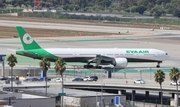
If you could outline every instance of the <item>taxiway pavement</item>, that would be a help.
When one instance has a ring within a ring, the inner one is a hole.
[[[165,68],[180,67],[179,62],[180,64],[180,46],[179,44],[175,44],[174,42],[180,39],[179,35],[180,31],[166,30],[160,30],[150,31],[150,29],[130,28],[117,27],[105,26],[98,26],[82,25],[60,24],[29,22],[8,21],[0,20],[0,25],[3,26],[9,26],[13,27],[18,26],[22,26],[26,28],[32,28],[53,29],[75,30],[82,31],[103,32],[116,33],[120,31],[120,32],[124,32],[128,30],[131,32],[127,35],[119,35],[97,36],[90,36],[68,37],[58,37],[34,38],[40,45],[41,47],[46,48],[50,48],[54,47],[59,48],[153,48],[163,50],[167,52],[171,57],[169,60],[164,61],[161,65],[162,68]],[[0,53],[3,54],[8,54],[15,53],[15,50],[19,49],[23,49],[21,44],[19,38],[9,38],[7,39],[0,39]],[[132,69],[138,69],[147,68],[152,67],[150,68],[155,68],[156,64],[157,63],[128,63],[128,64],[127,68]],[[129,81],[135,81],[134,80],[134,76],[133,73],[132,75],[128,75]],[[162,39],[170,40],[172,40],[168,42],[161,42]],[[169,81],[165,84],[169,85]],[[147,74],[147,75],[149,79],[149,74]],[[176,38],[177,39],[172,39],[172,38]],[[158,40],[157,42],[157,38],[159,38]],[[119,82],[118,78],[117,81]],[[130,78],[133,78],[133,80]],[[21,65],[16,65],[19,66]],[[152,80],[147,80],[150,81]]]

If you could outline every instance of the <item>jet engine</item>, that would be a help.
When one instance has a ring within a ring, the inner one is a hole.
[[[114,62],[113,60],[113,65],[116,67],[121,68],[125,68],[126,67],[128,63],[126,58],[115,58]]]

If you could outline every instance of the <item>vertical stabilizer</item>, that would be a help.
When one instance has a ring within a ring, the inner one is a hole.
[[[20,26],[17,26],[16,28],[20,38],[21,42],[23,46],[24,50],[36,49],[40,49],[41,48],[31,36]]]

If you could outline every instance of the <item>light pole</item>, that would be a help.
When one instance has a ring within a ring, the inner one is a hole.
[[[140,74],[140,78],[142,81],[142,70],[138,70]]]
[[[126,72],[124,70],[123,74],[124,72],[124,79],[126,79]]]
[[[149,66],[150,77],[150,81],[151,79],[151,68]]]
[[[74,78],[75,76],[75,64],[74,66]]]
[[[103,107],[103,69],[101,72],[101,107]]]
[[[34,78],[35,76],[35,64],[34,66]]]
[[[9,67],[9,76],[10,78],[11,68],[11,67]]]
[[[31,72],[30,74],[31,67],[30,63],[29,66],[28,77],[30,77],[30,76]]]
[[[5,76],[4,67],[5,69],[4,64],[5,56],[2,56],[2,74],[3,78]]]
[[[97,104],[97,99],[98,93],[96,91],[96,107],[98,107]]]

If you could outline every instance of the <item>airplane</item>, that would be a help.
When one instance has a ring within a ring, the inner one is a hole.
[[[60,57],[67,62],[81,62],[86,63],[83,68],[97,68],[101,69],[103,64],[104,65],[110,64],[114,66],[112,67],[121,68],[126,68],[128,63],[131,62],[157,62],[157,66],[155,67],[160,67],[160,63],[161,63],[165,60],[166,60],[170,57],[167,52],[160,50],[156,49],[136,48],[41,48],[35,40],[25,31],[23,27],[19,26],[16,27],[16,28],[23,46],[24,50],[18,50],[17,49],[16,54],[36,59],[40,59],[40,60],[44,57],[45,57],[50,61],[54,62]],[[95,62],[95,66],[90,64]]]

